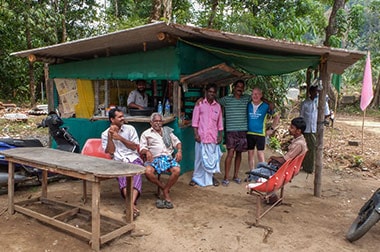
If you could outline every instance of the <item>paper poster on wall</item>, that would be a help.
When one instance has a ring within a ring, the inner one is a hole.
[[[74,114],[75,114],[75,107],[78,103],[78,99],[77,84],[75,79],[54,79],[56,86],[57,91],[60,99],[61,107],[63,111],[60,111],[62,115],[66,115],[70,117]]]

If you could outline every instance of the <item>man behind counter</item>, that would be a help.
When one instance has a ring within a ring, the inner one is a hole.
[[[144,109],[148,107],[148,95],[145,93],[146,89],[146,81],[144,80],[136,80],[136,89],[130,92],[127,101],[128,108],[136,109],[140,109],[140,110]]]

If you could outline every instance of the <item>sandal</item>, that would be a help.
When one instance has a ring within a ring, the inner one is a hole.
[[[229,180],[228,179],[224,179],[223,181],[222,179],[222,185],[226,187],[229,185]]]
[[[164,202],[166,209],[171,209],[175,207],[173,205],[172,202],[164,200]]]
[[[242,182],[240,178],[233,178],[233,181],[238,184],[242,184],[240,183]]]
[[[159,200],[156,201],[156,207],[160,209],[171,209],[175,207],[173,205],[172,202],[164,200],[159,199]]]
[[[158,209],[162,209],[165,208],[165,204],[163,200],[159,199],[156,201],[156,206]]]
[[[134,210],[133,213],[133,219],[136,219],[139,215],[140,217],[140,211],[136,210]]]
[[[198,184],[192,180],[191,180],[189,184],[191,186],[196,186]]]
[[[216,187],[220,185],[219,181],[214,177],[212,179],[213,183],[213,187],[214,186]]]

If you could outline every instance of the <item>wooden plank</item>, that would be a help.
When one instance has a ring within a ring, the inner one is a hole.
[[[74,216],[78,213],[80,209],[78,208],[74,208],[69,210],[54,216],[54,217],[51,218],[56,219],[63,222],[67,222],[69,217],[73,217]]]
[[[91,241],[91,233],[81,228],[72,226],[68,224],[52,218],[41,214],[26,208],[16,205],[15,204],[15,209],[18,213],[19,212],[48,224],[56,227],[74,234],[87,239]]]
[[[132,176],[145,173],[145,167],[139,165],[94,157],[82,155],[75,153],[68,152],[42,147],[25,147],[21,148],[17,148],[0,151],[0,153],[4,155],[6,160],[16,163],[22,164],[38,168],[39,169],[89,181],[113,178],[123,176]]]
[[[135,224],[130,223],[118,229],[108,233],[100,237],[100,244],[103,244],[130,231],[134,229],[135,228]]]
[[[83,213],[84,215],[91,216],[91,211],[85,208],[72,204],[62,202],[49,199],[41,199],[41,202],[46,203],[44,204],[56,205],[65,207],[78,208],[80,209],[79,213]],[[126,225],[126,222],[120,219],[118,219],[114,218],[111,214],[105,213],[101,213],[101,219],[105,221],[110,224],[117,226],[121,226]],[[15,203],[18,204],[20,203]]]

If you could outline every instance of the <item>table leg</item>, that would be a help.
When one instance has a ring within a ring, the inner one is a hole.
[[[133,178],[132,176],[128,176],[127,178],[126,176],[127,186],[127,197],[125,198],[126,208],[126,219],[127,223],[132,223],[133,219],[133,203],[134,205],[132,198],[133,200]]]
[[[15,166],[13,162],[9,161],[8,162],[8,213],[10,214],[14,214],[14,175]]]
[[[42,192],[41,194],[42,198],[47,198],[47,192],[48,176],[48,172],[47,170],[43,170],[42,173]]]
[[[87,202],[87,191],[86,180],[83,180],[82,188],[83,190],[82,200],[84,204]]]
[[[98,251],[100,250],[100,181],[96,181],[92,183],[92,232],[91,245],[93,250]]]

